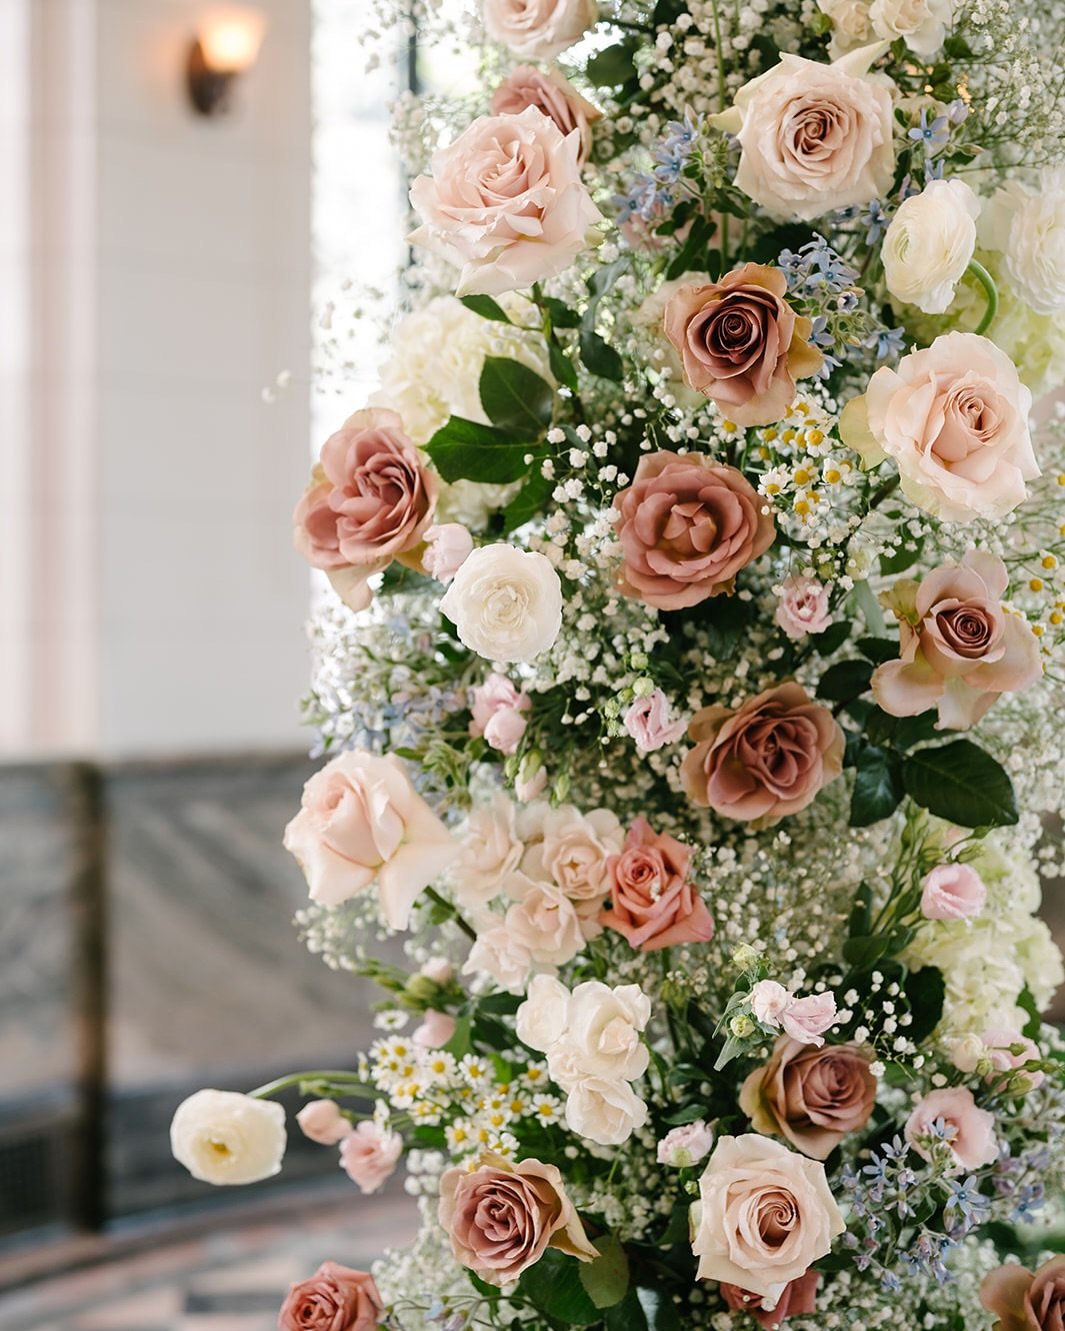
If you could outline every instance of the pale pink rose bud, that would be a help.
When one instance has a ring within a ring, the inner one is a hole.
[[[702,1120],[674,1128],[657,1144],[657,1163],[678,1168],[690,1167],[706,1156],[713,1147],[715,1136],[713,1129]]]
[[[986,1031],[983,1037],[986,1056],[990,1059],[992,1070],[985,1079],[992,1086],[1005,1084],[1008,1076],[1024,1068],[1027,1063],[1042,1060],[1042,1055],[1037,1043],[1018,1032],[1001,1029]],[[1034,1070],[1010,1079],[1010,1089],[1023,1092],[1036,1089],[1043,1084],[1046,1075],[1041,1071]],[[1019,1047],[1020,1052],[1011,1052]]]
[[[531,700],[527,694],[517,689],[506,676],[493,672],[487,676],[483,683],[474,687],[470,693],[471,719],[468,730],[473,737],[484,737],[491,747],[507,753],[514,752],[524,730],[524,723],[520,714],[531,709]],[[493,729],[493,736],[505,742],[497,743],[488,734],[493,721],[501,711],[514,714],[511,718],[500,722],[498,727]],[[516,720],[522,720],[522,730],[515,736]],[[503,745],[512,741],[514,748],[507,748]]]
[[[774,1029],[779,1027],[781,1016],[793,1002],[792,996],[784,986],[773,980],[761,980],[755,984],[751,992],[752,1009],[758,1021]]]
[[[444,986],[450,983],[454,976],[454,967],[448,959],[443,957],[435,957],[430,959],[420,967],[419,974],[439,985]]]
[[[548,780],[548,770],[538,755],[532,755],[535,760],[535,767],[529,759],[530,755],[527,755],[520,768],[515,784],[515,796],[521,803],[530,803],[539,797],[547,786]]]
[[[426,1012],[422,1024],[412,1033],[412,1041],[421,1048],[439,1048],[447,1043],[455,1033],[456,1023],[455,1018],[445,1013],[431,1009]]]
[[[373,1121],[365,1120],[356,1125],[340,1144],[340,1164],[351,1180],[358,1185],[363,1194],[370,1194],[379,1190],[393,1173],[402,1152],[402,1139],[398,1134],[385,1130]]]
[[[626,730],[634,740],[639,751],[645,753],[655,751],[670,743],[674,742],[684,735],[687,727],[687,721],[672,719],[670,702],[661,689],[655,689],[652,693],[635,701],[626,712],[623,720]]]
[[[426,548],[422,556],[423,567],[429,575],[445,585],[451,581],[473,548],[473,540],[468,530],[458,522],[431,526],[424,533]]]
[[[986,888],[978,873],[969,865],[957,863],[940,865],[933,869],[924,880],[921,902],[921,911],[925,918],[932,920],[958,920],[978,915],[986,903]]]
[[[785,580],[781,587],[780,600],[775,612],[775,621],[789,639],[798,640],[808,634],[818,634],[823,632],[833,623],[829,607],[830,588],[812,577],[794,576]]]
[[[296,1117],[301,1130],[308,1139],[322,1145],[337,1145],[352,1132],[352,1126],[333,1100],[321,1099],[309,1102],[300,1110]]]
[[[830,991],[794,1000],[781,1016],[781,1024],[785,1032],[799,1043],[820,1046],[824,1043],[821,1035],[836,1022],[837,1010],[835,997]]]
[[[491,748],[508,755],[515,753],[527,727],[527,723],[521,712],[515,707],[504,707],[497,710],[488,721],[484,731],[484,739]]]

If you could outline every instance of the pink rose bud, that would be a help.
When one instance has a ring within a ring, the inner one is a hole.
[[[547,786],[548,773],[539,754],[526,755],[522,762],[515,784],[515,796],[521,803],[528,803],[538,798]]]
[[[713,1147],[715,1136],[713,1129],[702,1120],[674,1128],[657,1144],[657,1163],[678,1168],[690,1167],[706,1156]]]
[[[924,880],[921,902],[921,910],[925,918],[932,920],[958,920],[978,915],[983,908],[986,900],[986,887],[977,872],[968,865],[958,863],[936,866]]]
[[[508,755],[515,753],[526,730],[527,722],[520,711],[513,707],[504,707],[497,710],[489,720],[484,730],[484,739],[491,748]]]
[[[790,639],[797,640],[808,634],[818,634],[824,632],[833,622],[829,607],[830,588],[815,579],[802,576],[793,576],[785,580],[781,588],[781,595],[774,617],[776,623]]]
[[[425,962],[419,970],[419,974],[439,985],[444,986],[450,983],[454,976],[454,967],[448,959],[443,957],[434,957]]]
[[[993,1071],[986,1078],[988,1084],[1001,1086],[1007,1079],[1001,1074],[1013,1074],[1030,1062],[1041,1061],[1042,1055],[1038,1045],[1028,1037],[1010,1030],[996,1029],[984,1032],[983,1039],[986,1055],[990,1060]],[[1036,1089],[1044,1083],[1045,1076],[1042,1071],[1034,1070],[1010,1079],[1010,1089],[1024,1093]],[[1019,1046],[1020,1052],[1011,1052]]]
[[[300,1110],[296,1117],[301,1130],[308,1139],[322,1145],[337,1145],[352,1132],[352,1124],[342,1113],[334,1101],[326,1099],[321,1099],[309,1102]]]
[[[351,1180],[358,1185],[363,1194],[370,1194],[379,1190],[393,1173],[402,1151],[402,1138],[397,1134],[383,1129],[375,1122],[366,1120],[359,1123],[340,1144],[340,1164]]]
[[[431,577],[446,585],[450,582],[473,549],[473,540],[468,530],[458,522],[430,526],[424,533],[426,548],[422,556],[422,563],[425,570]]]
[[[426,1012],[423,1022],[412,1033],[412,1041],[421,1048],[438,1048],[446,1044],[454,1035],[456,1027],[456,1019],[445,1013],[431,1009]]]
[[[490,746],[506,753],[514,752],[526,725],[520,714],[531,709],[531,700],[527,694],[518,690],[505,676],[492,672],[482,684],[471,689],[470,701],[471,719],[468,732],[474,737],[484,737]],[[492,723],[501,712],[513,714],[509,719],[503,719],[493,728]],[[521,720],[521,729],[515,737],[516,725]],[[513,748],[503,746],[512,742]]]
[[[781,1024],[785,1032],[799,1043],[820,1046],[824,1043],[821,1035],[836,1022],[837,1010],[835,997],[830,991],[794,1000],[781,1016]]]
[[[761,980],[755,984],[751,992],[751,1001],[754,1014],[758,1021],[765,1025],[775,1029],[779,1027],[781,1016],[793,1001],[792,996],[785,987],[775,981]]]
[[[655,689],[652,693],[634,702],[625,713],[623,720],[626,730],[634,740],[639,751],[645,753],[655,751],[683,736],[687,728],[686,721],[672,719],[670,702],[661,689]]]

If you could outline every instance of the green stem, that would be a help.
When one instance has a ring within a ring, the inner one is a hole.
[[[726,70],[722,47],[722,30],[719,11],[718,0],[712,0],[712,12],[717,62],[718,77],[719,111],[723,112],[727,109],[728,97]],[[722,274],[729,272],[729,213],[721,212],[720,241]]]
[[[252,1098],[267,1099],[290,1087],[307,1082],[318,1082],[331,1083],[339,1087],[343,1086],[347,1094],[357,1095],[362,1094],[371,1098],[377,1093],[366,1085],[355,1073],[335,1070],[314,1070],[290,1074],[259,1087],[247,1094]]]
[[[472,941],[476,941],[477,933],[458,911],[454,905],[446,900],[435,888],[427,887],[424,894],[437,905],[447,910],[453,920],[467,937]]]
[[[874,637],[880,637],[887,636],[886,622],[881,608],[867,579],[857,582],[854,590],[855,600],[863,615],[867,627]]]
[[[975,330],[977,335],[983,335],[994,320],[998,312],[999,298],[996,283],[986,268],[974,259],[969,262],[967,272],[977,279],[985,292],[987,303],[983,317]]]

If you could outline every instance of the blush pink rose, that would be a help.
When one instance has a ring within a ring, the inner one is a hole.
[[[627,710],[623,718],[623,724],[641,753],[653,752],[681,738],[687,730],[687,723],[684,719],[672,719],[670,702],[661,689],[655,689],[652,693],[636,700]]]
[[[815,1048],[784,1035],[777,1041],[768,1064],[750,1074],[741,1090],[740,1105],[758,1132],[783,1136],[803,1154],[824,1161],[845,1136],[864,1127],[873,1112],[877,1083],[870,1070],[870,1058],[855,1045],[844,1045]]]
[[[814,1313],[816,1309],[816,1294],[821,1274],[812,1270],[787,1284],[774,1305],[768,1310],[765,1305],[772,1302],[737,1286],[726,1283],[720,1284],[719,1291],[730,1311],[745,1312],[767,1331],[773,1331],[784,1324],[789,1316]]]
[[[422,1022],[412,1033],[412,1042],[422,1048],[439,1048],[448,1043],[454,1034],[456,1027],[456,1019],[449,1014],[430,1009],[425,1014]]]
[[[993,1068],[986,1078],[988,1084],[1002,1088],[1008,1084],[1011,1092],[1022,1093],[1036,1089],[1045,1082],[1045,1074],[1040,1070],[1026,1071],[1022,1077],[1011,1076],[1028,1065],[1042,1060],[1042,1053],[1034,1041],[1018,1032],[1001,1029],[994,1029],[983,1033],[982,1041]]]
[[[362,1193],[368,1195],[379,1191],[394,1172],[403,1148],[403,1141],[399,1134],[383,1129],[373,1121],[363,1120],[340,1142],[340,1165],[351,1180],[358,1185]]]
[[[823,363],[823,354],[809,342],[813,327],[809,319],[797,315],[785,299],[788,281],[781,270],[749,262],[725,276],[720,282],[682,286],[671,295],[665,310],[662,328],[682,360],[684,383],[715,401],[723,415],[743,426],[766,426],[782,419],[795,399],[796,379],[816,374]]]
[[[966,864],[957,863],[940,865],[931,870],[924,880],[921,899],[921,913],[928,920],[957,920],[974,916],[981,912],[986,902],[987,889],[979,875],[972,867]]]
[[[538,1261],[549,1246],[587,1262],[599,1255],[586,1237],[583,1226],[564,1187],[558,1167],[529,1159],[514,1163],[486,1153],[472,1171],[463,1166],[449,1169],[440,1178],[439,1222],[448,1235],[457,1261],[494,1286],[509,1283]]]
[[[830,588],[812,577],[794,576],[785,580],[781,587],[780,597],[773,619],[789,639],[796,641],[809,634],[822,634],[833,622],[829,606]]]
[[[829,711],[812,700],[800,685],[791,681],[768,690],[748,700],[736,712],[717,704],[700,710],[689,724],[689,736],[695,744],[682,763],[682,783],[691,801],[729,818],[769,825],[808,806],[823,787],[841,775],[844,750],[844,735]]]
[[[309,1140],[322,1145],[337,1145],[352,1132],[352,1124],[342,1113],[334,1100],[320,1099],[307,1103],[296,1116],[298,1125],[303,1133]]]
[[[422,566],[429,575],[446,586],[473,550],[473,539],[468,529],[457,522],[427,527],[424,533],[425,549],[422,555]]]
[[[627,834],[623,851],[608,860],[611,893],[610,906],[600,913],[599,920],[605,926],[623,935],[633,948],[647,952],[685,943],[706,942],[713,938],[714,926],[710,912],[688,878],[692,850],[667,834],[656,834],[646,819],[640,816]]]
[[[615,495],[614,504],[620,515],[616,533],[623,552],[621,591],[663,611],[695,606],[709,597],[732,592],[736,574],[771,547],[777,532],[766,503],[736,468],[713,462],[704,455],[663,451],[641,457],[631,486]]]
[[[483,18],[488,35],[520,56],[549,61],[579,40],[598,18],[598,0],[483,0]]]
[[[564,136],[576,131],[579,136],[580,149],[578,159],[582,165],[588,158],[592,145],[592,125],[602,117],[602,113],[581,95],[557,69],[542,71],[530,65],[520,65],[513,68],[494,92],[491,102],[491,110],[494,115],[519,114],[528,106],[534,106],[555,123]]]
[[[391,410],[373,408],[355,413],[322,447],[320,461],[294,515],[294,540],[296,547],[313,566],[325,570],[338,594],[353,610],[365,609],[373,598],[367,580],[399,557],[411,558],[430,522],[439,489],[435,474],[425,465],[417,448],[403,431],[401,418]]]
[[[994,1115],[976,1105],[971,1090],[961,1087],[932,1090],[919,1101],[904,1127],[906,1139],[917,1153],[926,1159],[932,1159],[927,1139],[941,1139],[948,1143],[959,1167],[970,1171],[994,1162],[998,1155],[998,1146],[994,1132]],[[942,1123],[944,1131],[941,1137],[936,1127]]]
[[[479,118],[450,145],[432,155],[432,176],[418,176],[410,191],[411,203],[424,222],[408,239],[461,268],[457,294],[500,294],[527,286],[565,271],[585,248],[587,231],[603,219],[580,178],[580,134],[575,130],[565,137],[556,124],[533,105],[518,114]]]
[[[896,585],[889,599],[900,625],[900,659],[881,664],[874,673],[871,689],[879,705],[892,716],[912,716],[936,706],[939,713],[938,729],[965,729],[978,722],[1002,692],[1023,690],[1040,678],[1043,670],[1038,641],[1023,616],[1008,612],[1001,602],[1008,585],[1008,572],[998,556],[971,549],[959,565],[942,565],[918,582],[908,580]]]
[[[1065,1256],[1055,1256],[1033,1273],[1020,1265],[1009,1264],[998,1267],[986,1276],[981,1286],[980,1297],[984,1306],[999,1319],[994,1331],[1061,1331],[1065,1326]]]
[[[414,901],[421,891],[446,869],[459,848],[442,822],[414,788],[400,760],[392,755],[383,757],[361,750],[342,752],[311,777],[304,787],[300,811],[285,828],[284,847],[296,858],[307,879],[312,900],[326,906],[336,906],[377,883],[383,916],[391,929],[406,928]]]
[[[279,1331],[374,1331],[385,1306],[370,1274],[327,1261],[321,1265],[312,1277],[292,1286],[279,1314]]]

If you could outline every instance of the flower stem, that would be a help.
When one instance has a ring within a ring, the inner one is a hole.
[[[436,889],[428,886],[425,890],[425,895],[438,906],[448,911],[449,915],[465,935],[472,941],[476,941],[477,935],[472,926],[465,920],[452,903],[448,902]]]
[[[248,1093],[251,1098],[267,1099],[292,1086],[307,1082],[330,1083],[339,1088],[343,1087],[346,1094],[363,1094],[372,1098],[375,1092],[360,1079],[357,1074],[348,1071],[330,1070],[314,1070],[290,1074],[263,1085]]]
[[[983,316],[975,331],[977,335],[982,335],[990,326],[998,313],[999,299],[996,283],[986,268],[974,259],[970,261],[967,271],[978,281],[983,288],[987,299],[987,305]]]

